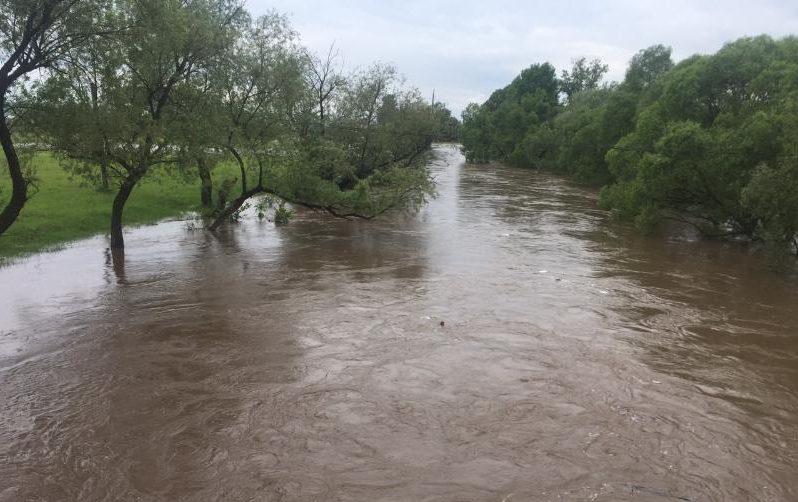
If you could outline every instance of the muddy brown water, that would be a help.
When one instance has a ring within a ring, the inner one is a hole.
[[[0,268],[0,500],[181,501],[315,500],[320,501],[522,501],[527,500],[798,501],[798,291],[796,278],[770,272],[761,257],[733,245],[636,236],[596,208],[595,196],[551,176],[498,166],[468,167],[457,149],[439,145],[432,165],[440,195],[417,215],[394,215],[375,222],[347,222],[305,212],[285,228],[251,219],[216,236],[190,230],[179,220],[129,231],[125,268],[112,266],[102,237]]]

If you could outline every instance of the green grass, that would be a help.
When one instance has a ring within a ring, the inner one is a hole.
[[[110,211],[115,192],[113,186],[110,192],[102,192],[84,182],[81,178],[72,176],[62,168],[58,160],[50,154],[39,154],[33,159],[39,189],[26,204],[16,222],[0,239],[0,258],[12,258],[44,250],[55,249],[71,241],[107,232],[110,225]],[[125,208],[123,220],[126,227],[154,223],[165,218],[178,216],[187,211],[197,210],[199,206],[199,180],[185,180],[175,177],[156,174],[142,180],[134,190]],[[10,181],[5,167],[0,164],[3,170],[0,174],[0,204],[5,204],[10,194]],[[223,176],[234,176],[233,166],[222,166],[213,173],[216,182]]]

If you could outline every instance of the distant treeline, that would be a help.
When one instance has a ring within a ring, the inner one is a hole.
[[[576,60],[572,69],[558,75],[551,64],[536,64],[523,71],[509,86],[496,91],[483,105],[470,104],[464,112],[461,138],[468,159],[473,162],[500,160],[514,165],[546,169],[570,176],[582,183],[601,186],[600,205],[647,232],[667,217],[691,223],[707,235],[750,238],[786,250],[798,251],[798,37],[778,39],[762,36],[730,42],[714,55],[696,55],[674,65],[670,48],[658,45],[641,51],[632,58],[622,83],[600,83],[608,68],[599,61]]]

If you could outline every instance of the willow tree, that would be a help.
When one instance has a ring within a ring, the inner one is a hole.
[[[438,117],[441,107],[427,104],[416,90],[403,88],[401,80],[396,69],[392,65],[375,64],[365,70],[357,72],[350,78],[335,104],[336,114],[330,126],[328,137],[333,139],[344,151],[349,162],[354,168],[355,177],[342,187],[348,186],[378,171],[400,164],[409,164],[431,146],[432,141],[440,135],[442,123]]]
[[[548,63],[532,65],[523,71],[507,86],[492,93],[488,100],[482,105],[467,108],[463,115],[463,147],[467,158],[478,161],[501,160],[517,165],[525,165],[529,163],[527,146],[525,140],[546,130],[546,124],[561,111],[559,96],[562,89],[554,67]]]
[[[560,78],[560,89],[565,95],[566,101],[570,103],[574,96],[579,93],[590,90],[597,89],[604,76],[609,70],[609,66],[605,64],[598,58],[588,61],[586,57],[582,57],[573,61],[571,70],[562,70]]]
[[[374,163],[374,156],[380,152],[380,145],[375,136],[380,125],[378,121],[378,113],[386,103],[390,106],[396,102],[392,93],[397,80],[397,71],[392,65],[375,64],[366,70],[355,74],[350,80],[338,102],[338,114],[335,135],[347,143],[350,160],[360,175],[368,174]]]
[[[632,132],[622,138],[608,154],[609,165],[619,180],[602,191],[601,203],[636,223],[643,230],[650,230],[663,218],[676,219],[695,226],[704,234],[715,237],[749,238],[789,247],[796,241],[794,213],[791,198],[794,193],[797,131],[795,124],[796,98],[798,94],[798,39],[790,37],[779,40],[762,36],[740,39],[725,46],[715,54],[689,57],[660,76],[641,104]],[[666,59],[653,51],[650,58],[655,62]],[[667,68],[668,64],[649,64],[654,70]]]
[[[421,151],[428,149],[435,133],[431,128],[433,114],[429,105],[418,100],[404,99],[414,93],[398,93],[392,86],[396,70],[379,66],[345,80],[338,75],[333,93],[321,95],[323,104],[319,107],[320,87],[318,59],[302,57],[301,78],[291,80],[292,85],[279,87],[267,93],[266,106],[250,106],[244,115],[259,134],[238,136],[249,141],[239,143],[249,145],[246,155],[237,156],[245,177],[247,161],[257,174],[256,184],[242,186],[241,195],[232,201],[211,225],[211,229],[218,228],[251,197],[267,193],[294,204],[326,212],[338,217],[370,219],[390,209],[418,204],[433,190],[427,169],[417,160]],[[405,147],[409,137],[416,139],[410,152]],[[244,86],[255,97],[259,96],[253,85]],[[390,130],[398,133],[403,126],[407,130],[395,135],[385,134]],[[329,81],[325,80],[325,90],[330,91]]]
[[[116,172],[119,185],[111,210],[110,241],[112,250],[121,250],[124,246],[122,227],[124,207],[134,188],[154,167],[177,162],[179,151],[176,147],[181,136],[180,124],[188,105],[176,106],[176,100],[182,86],[189,85],[192,77],[234,41],[236,21],[244,12],[239,2],[227,0],[125,0],[114,3],[116,22],[131,27],[113,41],[117,50],[105,51],[109,56],[101,64],[114,67],[101,82],[99,106],[94,106],[72,87],[56,79],[46,84],[40,94],[43,103],[42,114],[35,123],[35,129],[46,136],[56,150],[67,157],[95,165],[106,159]],[[107,148],[99,153],[96,140],[100,123]]]
[[[207,212],[213,210],[213,183],[212,174],[215,167],[225,159],[225,154],[219,146],[218,137],[225,124],[223,111],[213,87],[212,80],[204,69],[195,75],[188,84],[180,86],[176,94],[174,100],[180,119],[173,132],[174,147],[178,153],[177,162],[180,171],[187,177],[196,174],[200,182],[200,206]]]
[[[306,65],[305,81],[311,93],[318,119],[318,131],[321,136],[325,136],[327,122],[332,111],[331,104],[337,97],[340,89],[348,82],[343,75],[339,60],[340,56],[333,43],[331,44],[327,53],[324,57],[307,51],[305,52],[307,67]]]
[[[59,68],[71,52],[99,34],[105,34],[110,30],[102,22],[106,2],[95,0],[4,0],[0,5],[0,140],[11,180],[12,190],[10,198],[0,214],[0,236],[16,221],[28,198],[28,187],[31,181],[23,170],[12,131],[13,111],[10,103],[21,82],[31,75],[43,71]]]
[[[228,145],[235,138],[231,137],[233,113],[225,96],[232,86],[228,82],[238,82],[241,75],[246,75],[239,58],[242,48],[249,42],[252,31],[252,21],[248,13],[242,10],[231,19],[228,42],[220,50],[199,67],[177,88],[173,101],[179,116],[173,132],[173,145],[179,152],[179,163],[186,173],[191,172],[191,166],[195,167],[200,181],[200,204],[209,213],[213,208],[213,188],[212,171],[229,153]]]
[[[301,60],[295,34],[284,16],[273,13],[257,19],[241,32],[239,41],[232,45],[216,67],[212,78],[218,94],[223,116],[220,122],[222,128],[218,131],[219,145],[232,156],[239,167],[241,194],[245,195],[263,183],[263,152],[269,142],[278,138],[283,132],[286,112],[301,95],[302,83]],[[250,184],[248,175],[252,164],[257,165],[257,177],[254,185]]]

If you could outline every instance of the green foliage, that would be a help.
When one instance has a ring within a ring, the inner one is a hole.
[[[796,167],[798,163],[798,39],[791,37],[778,40],[762,36],[730,42],[714,55],[693,56],[674,66],[669,48],[657,45],[641,51],[632,58],[623,82],[599,88],[596,77],[603,67],[598,61],[577,60],[573,70],[562,72],[560,87],[565,94],[564,104],[554,107],[557,116],[525,115],[519,102],[516,82],[497,92],[483,105],[472,105],[463,113],[463,146],[470,161],[483,162],[495,159],[531,167],[542,167],[574,177],[577,181],[602,187],[599,204],[646,232],[653,230],[664,216],[686,221],[712,236],[744,236],[796,251]]]
[[[515,164],[532,164],[541,159],[529,158],[530,153],[536,149],[523,144],[525,138],[534,136],[538,128],[554,117],[559,109],[558,95],[560,86],[554,67],[546,63],[541,65],[533,65],[523,71],[510,85],[493,93],[483,105],[470,104],[464,112],[461,134],[463,149],[468,160],[474,162],[486,162],[493,159],[506,161]]]
[[[745,207],[757,221],[755,235],[762,240],[782,249],[798,249],[798,166],[794,163],[774,168],[762,164],[754,171],[748,184],[742,191],[742,199]]]
[[[583,92],[595,89],[598,87],[603,77],[609,71],[609,66],[602,63],[600,59],[595,59],[589,62],[584,57],[574,61],[573,66],[571,70],[564,70],[561,72],[560,85],[561,90],[566,96],[568,103],[576,95]]]
[[[294,211],[289,208],[285,205],[285,202],[282,202],[275,208],[274,219],[275,224],[280,225],[285,225],[289,223],[291,218],[295,215]]]
[[[0,260],[61,246],[65,243],[108,231],[113,193],[97,191],[94,186],[64,170],[58,158],[50,154],[38,154],[30,159],[30,164],[37,172],[39,192],[29,201],[19,219],[0,240]],[[174,217],[198,209],[197,184],[194,180],[186,184],[181,178],[166,177],[158,181],[147,178],[134,190],[127,207],[126,218],[129,225],[151,224],[168,217]],[[214,174],[217,181],[235,174],[233,166],[228,163],[220,166]],[[7,186],[8,175],[0,172],[0,186]],[[0,191],[0,203],[6,202],[8,195],[7,191]]]
[[[552,136],[555,142],[552,148],[553,156],[553,168],[559,172],[573,176],[580,182],[598,185],[606,183],[611,177],[603,154],[617,141],[618,135],[612,128],[610,113],[616,111],[611,107],[616,103],[609,100],[616,91],[610,88],[585,91],[573,96],[564,111],[552,121]]]
[[[318,208],[332,210],[335,214],[372,217],[394,208],[417,208],[435,190],[422,155],[412,155],[412,159],[390,161],[381,166],[359,165],[350,161],[351,156],[340,146],[326,140],[311,148],[298,148],[288,145],[276,159],[264,170],[265,187],[267,191],[288,202]],[[427,147],[419,145],[421,151]]]
[[[12,30],[0,42],[0,53],[9,52],[20,35],[15,24],[20,8],[32,16],[40,5],[86,6],[91,19],[103,32],[81,31],[80,40],[68,39],[69,58],[58,52],[58,71],[22,86],[14,104],[25,111],[14,124],[31,142],[49,145],[70,174],[104,190],[120,188],[113,202],[112,247],[122,248],[122,210],[133,188],[142,180],[167,183],[201,177],[203,210],[220,222],[239,217],[248,198],[266,193],[289,202],[343,216],[371,218],[392,208],[413,208],[433,192],[431,178],[421,159],[433,141],[451,141],[459,137],[459,123],[442,103],[427,103],[416,90],[403,87],[393,66],[379,64],[345,76],[332,49],[325,60],[307,53],[285,16],[273,12],[253,20],[239,0],[137,0],[69,2],[43,0],[36,2],[16,2],[0,8],[0,25]],[[238,173],[227,172],[214,188],[212,171],[232,159]],[[57,24],[56,35],[73,36],[67,26],[78,14]],[[281,219],[287,221],[291,212],[280,206]]]
[[[250,204],[246,202],[238,207],[235,211],[231,213],[230,217],[230,221],[234,223],[240,222],[243,217],[244,212],[250,208]]]
[[[638,93],[653,86],[659,78],[673,68],[674,64],[671,58],[672,49],[659,44],[640,51],[631,60],[625,76],[624,84],[630,91]]]
[[[461,124],[459,120],[453,116],[450,110],[443,104],[434,102],[432,105],[432,110],[434,114],[434,126],[436,130],[435,141],[444,142],[458,142],[460,139]]]
[[[785,166],[797,161],[784,155],[793,151],[796,140],[793,115],[798,71],[795,40],[789,38],[777,42],[768,37],[757,37],[729,43],[715,55],[689,58],[662,76],[658,82],[658,96],[639,113],[634,130],[617,145],[618,150],[628,149],[632,152],[611,152],[607,157],[619,191],[630,185],[625,180],[634,179],[642,194],[630,207],[609,203],[610,197],[605,198],[606,203],[635,219],[646,219],[652,205],[659,211],[692,221],[712,235],[740,235],[767,241],[792,242],[788,220],[790,196],[769,198],[764,204],[763,197],[773,183],[774,173],[781,173],[785,181],[791,180]],[[773,205],[785,209],[783,215]]]

